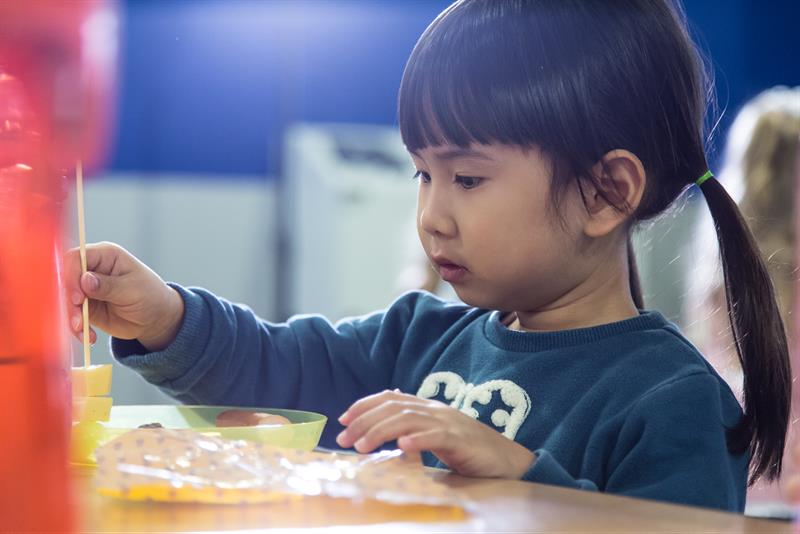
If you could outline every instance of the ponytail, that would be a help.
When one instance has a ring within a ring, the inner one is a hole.
[[[713,178],[700,182],[700,188],[705,197],[715,224],[724,278],[728,311],[734,342],[743,373],[743,393],[744,415],[739,423],[728,431],[728,447],[735,453],[751,452],[749,486],[763,475],[770,481],[780,476],[791,403],[791,373],[787,342],[772,283],[756,243],[737,206],[719,182]]]

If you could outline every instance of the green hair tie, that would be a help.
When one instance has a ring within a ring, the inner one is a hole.
[[[704,174],[695,182],[698,187],[700,186],[706,181],[710,178],[714,178],[714,177],[713,173],[709,170]]]

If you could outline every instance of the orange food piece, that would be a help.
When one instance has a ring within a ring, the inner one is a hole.
[[[108,421],[109,419],[113,401],[111,397],[104,397],[74,397],[72,400],[72,421]]]
[[[71,369],[72,385],[72,393],[74,397],[92,397],[108,395],[110,393],[112,380],[112,364],[105,364],[103,365],[94,365],[87,367],[74,367]]]
[[[222,412],[217,415],[215,423],[217,427],[235,427],[248,426],[271,425],[280,425],[291,424],[291,421],[282,416],[261,412],[254,412],[246,410],[231,409]]]

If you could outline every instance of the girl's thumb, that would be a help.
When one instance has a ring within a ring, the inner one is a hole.
[[[92,272],[87,272],[82,274],[80,281],[82,291],[89,297],[96,300],[109,300],[113,297],[114,287],[114,282],[111,277]]]

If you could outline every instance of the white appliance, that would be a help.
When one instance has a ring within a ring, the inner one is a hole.
[[[414,227],[417,186],[411,179],[414,169],[396,128],[368,125],[300,123],[289,127],[286,136],[280,219],[282,223],[280,315],[286,316],[299,313],[321,313],[333,321],[348,316],[359,315],[384,308],[401,293],[400,274],[413,262],[424,261]]]

